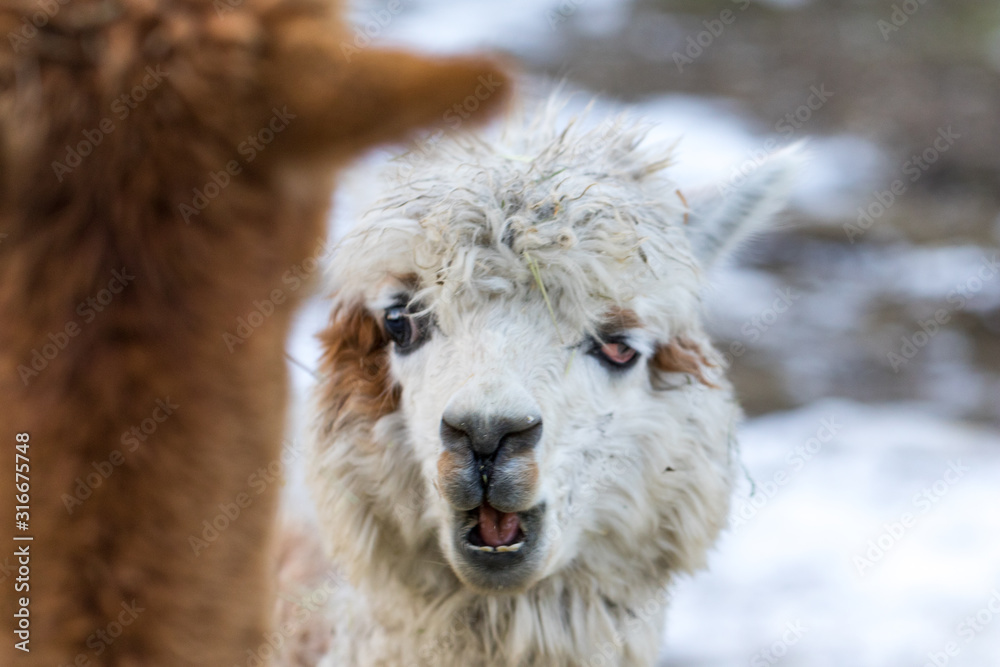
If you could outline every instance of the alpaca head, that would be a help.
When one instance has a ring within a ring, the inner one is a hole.
[[[697,200],[685,197],[661,172],[668,156],[640,148],[641,130],[621,120],[590,131],[560,127],[546,114],[530,125],[510,128],[497,143],[468,139],[445,142],[411,175],[398,178],[387,201],[344,240],[334,262],[335,310],[325,335],[325,376],[318,395],[317,454],[312,476],[329,545],[357,578],[393,574],[430,589],[424,568],[450,569],[464,585],[479,593],[520,592],[553,575],[598,574],[607,590],[643,587],[697,567],[725,521],[733,476],[733,432],[739,409],[700,322],[699,300],[703,271],[729,249],[735,240],[773,215],[785,201],[796,159],[779,153],[744,180]]]

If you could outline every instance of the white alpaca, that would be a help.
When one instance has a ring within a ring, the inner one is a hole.
[[[698,569],[725,522],[737,463],[733,434],[740,411],[701,324],[699,296],[704,271],[747,232],[763,225],[784,204],[798,159],[791,153],[779,153],[726,193],[686,202],[662,170],[669,156],[641,148],[642,129],[622,119],[593,130],[557,126],[551,109],[532,123],[513,122],[497,143],[467,137],[443,142],[408,174],[397,175],[385,205],[345,239],[333,262],[335,301],[316,406],[315,445],[310,471],[325,547],[350,584],[337,587],[325,613],[333,627],[330,651],[321,664],[332,666],[544,666],[653,665],[659,649],[670,585],[676,575]]]

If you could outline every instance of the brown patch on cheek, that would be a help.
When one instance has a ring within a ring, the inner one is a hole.
[[[685,373],[694,377],[707,387],[718,388],[718,386],[707,379],[705,373],[708,368],[715,368],[715,364],[709,361],[699,344],[680,335],[667,343],[658,346],[651,361],[651,368],[661,373]]]
[[[458,452],[445,450],[438,456],[437,467],[438,475],[436,485],[440,494],[448,503],[457,508],[465,510],[472,509],[479,506],[482,500],[482,487],[479,479],[474,471],[474,466],[470,452]]]
[[[528,492],[528,495],[533,495],[539,483],[539,469],[537,461],[533,454],[527,454],[523,463],[521,471],[521,482]]]
[[[332,414],[328,428],[339,428],[356,420],[372,422],[398,408],[401,388],[391,382],[389,370],[389,341],[378,320],[360,304],[341,306],[332,313],[330,326],[319,335],[324,351],[319,365],[325,379],[321,392],[322,406]]]
[[[460,457],[450,450],[442,451],[438,459],[437,468],[439,480],[439,486],[442,492],[454,485],[461,482],[461,474],[463,467]]]

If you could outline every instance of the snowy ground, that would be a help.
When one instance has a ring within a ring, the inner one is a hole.
[[[1000,656],[1000,432],[956,419],[982,391],[981,378],[940,351],[962,344],[947,334],[937,336],[922,354],[926,403],[854,402],[832,398],[828,378],[841,355],[825,355],[824,350],[857,344],[850,332],[874,294],[940,298],[967,279],[984,256],[979,247],[945,246],[931,249],[897,248],[896,255],[872,257],[865,249],[814,284],[789,314],[756,333],[806,397],[802,408],[748,420],[740,437],[748,480],[734,499],[733,527],[718,544],[707,571],[679,583],[671,609],[663,665],[692,666],[921,667],[925,666],[997,667]],[[521,54],[546,49],[560,6],[595,31],[610,29],[621,19],[620,4],[609,0],[457,3],[453,0],[413,1],[407,11],[378,28],[378,40],[450,53],[487,45]],[[660,126],[651,139],[668,144],[681,136],[675,173],[684,186],[731,177],[734,168],[760,154],[770,136],[756,133],[739,108],[724,100],[664,94],[640,101],[637,110]],[[871,183],[885,164],[876,146],[848,134],[812,140],[815,156],[794,206],[816,220],[844,218],[872,191]],[[712,327],[721,338],[739,341],[745,324],[764,312],[783,284],[759,270],[738,264],[715,276],[706,303]],[[325,322],[326,305],[314,298],[301,313],[288,350],[296,360],[313,369],[319,351],[312,337]],[[314,378],[294,364],[293,428],[301,428],[305,395]],[[963,309],[993,308],[1000,297],[1000,279],[987,281]],[[289,505],[302,512],[311,511],[296,468],[287,487]],[[338,234],[351,225],[357,202],[343,193],[334,226]],[[384,2],[359,3],[354,19],[363,25]],[[363,191],[368,176],[359,174],[343,192]],[[620,106],[602,101],[595,118]],[[375,154],[367,164],[383,162],[385,154]]]
[[[733,526],[711,558],[710,569],[679,586],[670,615],[665,665],[715,666],[780,664],[816,667],[921,667],[952,642],[958,651],[954,657],[938,656],[938,664],[984,667],[1000,665],[1000,480],[1000,433],[953,423],[934,416],[925,405],[868,405],[827,399],[797,411],[758,418],[745,425],[741,440],[745,464],[757,487],[753,498],[746,489],[735,498]],[[786,632],[789,623],[802,627],[797,634]]]

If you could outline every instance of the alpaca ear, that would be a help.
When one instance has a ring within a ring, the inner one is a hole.
[[[510,95],[512,83],[494,60],[478,57],[432,58],[401,51],[354,48],[350,42],[323,35],[311,40],[296,38],[282,41],[282,51],[275,56],[272,83],[278,108],[285,106],[294,117],[282,135],[282,151],[300,156],[335,151],[346,155],[377,143],[403,139],[415,129],[431,126],[470,126],[491,116]]]
[[[729,179],[715,186],[693,192],[689,198],[690,211],[687,229],[694,253],[703,267],[709,268],[728,257],[748,236],[764,229],[787,203],[798,171],[805,161],[800,143],[773,154],[747,175]]]

